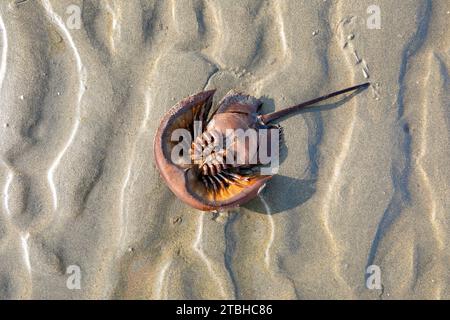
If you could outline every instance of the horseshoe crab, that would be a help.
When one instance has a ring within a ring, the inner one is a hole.
[[[271,178],[273,174],[261,174],[262,161],[257,154],[261,148],[265,150],[269,159],[278,153],[273,149],[273,143],[279,141],[281,126],[272,124],[277,120],[293,114],[301,109],[324,100],[352,91],[369,87],[370,83],[364,83],[328,94],[297,105],[267,114],[258,114],[262,103],[259,99],[239,92],[231,91],[219,102],[217,108],[212,112],[214,90],[204,91],[188,97],[180,101],[167,112],[161,121],[154,138],[154,159],[162,177],[175,195],[190,206],[203,211],[215,211],[239,206],[254,198]],[[236,133],[240,131],[254,131],[253,139],[246,137],[241,141]],[[238,156],[241,161],[235,161]]]

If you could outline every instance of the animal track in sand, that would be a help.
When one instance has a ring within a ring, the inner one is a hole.
[[[360,57],[355,46],[354,42],[357,38],[354,29],[356,24],[361,24],[361,21],[364,22],[362,19],[355,16],[350,16],[341,20],[336,28],[340,37],[339,41],[341,44],[341,48],[348,52],[348,54],[352,55],[354,60],[354,65],[360,67],[361,72],[364,78],[369,79],[370,77],[368,64],[364,58]]]

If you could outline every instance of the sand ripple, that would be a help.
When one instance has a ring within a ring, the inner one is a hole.
[[[444,1],[379,2],[382,12],[382,30],[366,28],[367,8],[360,2],[320,1],[306,5],[296,1],[240,1],[241,7],[216,0],[169,1],[129,1],[47,0],[19,2],[10,0],[0,3],[0,191],[0,298],[65,298],[217,299],[388,298],[449,298],[449,207],[450,119],[448,111],[450,53],[448,7]],[[286,143],[280,173],[254,201],[242,208],[212,215],[188,208],[176,199],[162,182],[153,163],[152,140],[160,118],[179,99],[204,89],[217,88],[217,99],[233,87],[262,97],[266,111],[291,105],[332,90],[369,80],[373,83],[370,90],[354,97],[284,121]],[[366,289],[366,267],[373,264],[381,268],[382,290]],[[81,29],[70,28],[68,6],[82,9]],[[80,289],[70,287],[68,281],[74,266],[80,270]]]

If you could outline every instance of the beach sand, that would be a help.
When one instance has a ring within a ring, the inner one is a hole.
[[[212,0],[172,1],[4,0],[0,5],[0,299],[450,299],[450,109],[450,4],[444,0],[403,1],[377,0],[380,21],[373,1],[296,1],[260,0],[234,1]],[[216,214],[202,212],[188,207],[175,197],[161,179],[153,158],[153,139],[161,117],[180,99],[206,89],[216,88],[215,102],[233,87],[263,99],[265,111],[277,110],[327,93],[370,80],[371,87],[339,104],[334,99],[282,122],[285,136],[284,158],[278,175],[272,179],[258,198],[241,207]]]

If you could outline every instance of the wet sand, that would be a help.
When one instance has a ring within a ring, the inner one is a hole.
[[[367,27],[369,1],[224,1],[220,0],[158,1],[4,0],[0,5],[0,299],[353,299],[450,299],[450,185],[450,90],[449,83],[450,51],[450,6],[447,1],[377,1],[380,8],[381,30]],[[217,88],[216,102],[233,87],[263,99],[265,112],[279,109],[368,80],[373,84],[369,89],[341,102],[334,100],[283,121],[285,144],[279,175],[272,179],[258,198],[243,207],[216,214],[206,213],[187,207],[172,194],[161,179],[153,161],[153,138],[162,115],[180,99],[203,90]],[[382,289],[366,288],[367,266],[379,266]],[[71,265],[80,269],[80,289],[68,286]],[[81,13],[80,29],[72,28],[77,7]]]

